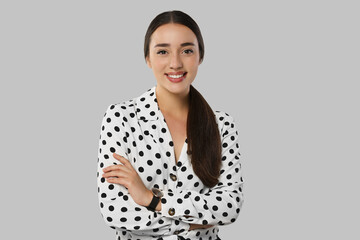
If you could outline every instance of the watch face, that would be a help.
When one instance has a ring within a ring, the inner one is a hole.
[[[156,188],[152,188],[152,193],[153,191],[154,196],[158,197],[162,197],[163,195],[163,193],[161,192],[162,191]]]

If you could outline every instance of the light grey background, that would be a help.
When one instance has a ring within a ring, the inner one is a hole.
[[[136,97],[157,83],[151,70],[146,66],[143,56],[143,43],[146,30],[151,20],[161,12],[175,9],[184,11],[194,18],[200,26],[205,42],[205,57],[194,83],[213,108],[229,112],[235,119],[239,129],[245,185],[245,202],[237,222],[220,228],[221,239],[293,239],[359,239],[359,193],[359,135],[359,67],[360,63],[359,6],[356,1],[311,0],[293,1],[221,1],[147,1],[63,1],[0,1],[1,153],[1,239],[115,239],[115,231],[105,225],[98,206],[96,180],[96,168],[98,145],[102,117],[108,105]]]

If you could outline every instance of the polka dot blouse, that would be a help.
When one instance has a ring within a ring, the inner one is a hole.
[[[102,121],[99,144],[97,172],[98,196],[101,214],[107,225],[116,230],[116,239],[161,239],[165,240],[176,239],[220,239],[218,235],[219,230],[218,226],[232,223],[237,219],[243,202],[243,185],[238,138],[238,132],[233,118],[227,113],[220,111],[214,111],[220,133],[222,146],[222,165],[218,184],[211,188],[206,187],[193,171],[191,163],[191,158],[187,153],[187,138],[183,146],[178,162],[175,161],[174,146],[170,132],[165,120],[158,106],[154,86],[138,97],[124,102],[110,105],[107,109]],[[161,189],[164,195],[161,200],[161,211],[152,212],[145,207],[134,202],[127,189],[123,185],[109,183],[102,176],[102,169],[108,166],[120,163],[111,155],[115,152],[128,159],[148,189],[155,187]],[[215,225],[209,228],[189,230],[190,224]]]

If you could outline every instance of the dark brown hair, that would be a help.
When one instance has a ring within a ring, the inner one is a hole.
[[[206,186],[211,187],[215,186],[217,184],[220,173],[221,163],[221,141],[218,126],[216,122],[215,115],[213,111],[207,102],[199,92],[190,84],[189,101],[189,109],[187,121],[187,136],[188,150],[187,154],[191,155],[191,161],[194,172]],[[149,54],[149,47],[151,39],[151,36],[156,29],[162,25],[172,23],[182,24],[192,30],[197,37],[200,55],[199,62],[202,62],[204,55],[204,42],[199,28],[196,22],[188,15],[182,11],[174,10],[161,13],[153,19],[149,26],[145,36],[144,49],[144,53],[145,61]]]

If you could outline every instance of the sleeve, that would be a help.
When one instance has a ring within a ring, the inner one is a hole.
[[[126,230],[138,235],[150,235],[155,236],[172,234],[176,231],[181,231],[188,230],[190,225],[175,219],[168,218],[163,216],[158,212],[153,212],[142,206],[134,202],[126,187],[119,184],[113,184],[108,182],[102,176],[102,168],[112,165],[117,164],[118,161],[113,158],[112,154],[115,152],[130,160],[127,153],[126,141],[122,124],[120,120],[124,117],[117,105],[110,105],[107,109],[102,121],[98,153],[97,175],[98,197],[101,214],[104,220],[109,227],[116,229]]]
[[[240,156],[238,138],[238,132],[234,120],[230,115],[226,114],[228,116],[224,118],[224,126],[221,131],[222,145],[222,165],[218,184],[204,192],[200,191],[186,190],[180,190],[176,192],[172,191],[164,191],[164,196],[162,199],[162,207],[160,212],[164,216],[171,217],[188,223],[208,225],[226,225],[235,221],[238,216],[244,200],[242,191],[243,185],[243,180],[241,170]]]

